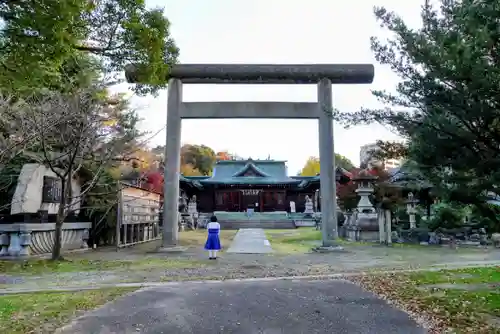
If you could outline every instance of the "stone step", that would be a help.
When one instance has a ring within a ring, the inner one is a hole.
[[[227,220],[225,221],[219,221],[220,225],[221,225],[221,229],[231,230],[232,229],[255,228],[270,229],[295,229],[296,227],[293,221],[233,221]]]
[[[255,212],[249,216],[246,212],[213,212],[217,217],[219,221],[288,221],[289,218],[286,212]]]

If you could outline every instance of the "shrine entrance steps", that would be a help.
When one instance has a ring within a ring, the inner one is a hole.
[[[245,221],[239,220],[219,220],[220,226],[221,224],[221,229],[231,230],[234,229],[253,229],[257,228],[262,229],[295,229],[296,227],[295,223],[291,220],[285,221],[257,221],[249,220]]]
[[[289,218],[287,213],[278,211],[274,212],[254,212],[250,214],[243,212],[232,212],[216,211],[214,213],[217,217],[222,229],[235,229],[250,228],[273,229],[291,229],[296,227],[294,220]]]

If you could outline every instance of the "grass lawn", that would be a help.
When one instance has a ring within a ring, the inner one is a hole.
[[[18,261],[0,261],[0,273],[15,275],[37,275],[49,273],[82,272],[92,271],[121,270],[144,270],[146,271],[156,269],[182,269],[197,268],[201,266],[207,265],[208,262],[190,258],[184,258],[177,256],[166,256],[156,257],[150,254],[154,249],[155,245],[142,244],[128,249],[123,249],[117,252],[113,250],[99,251],[90,251],[86,253],[72,254],[67,256],[67,260],[55,262],[43,259],[33,259]],[[207,234],[207,230],[198,230],[196,231],[185,231],[179,233],[179,245],[193,249],[202,249],[205,244]],[[231,243],[236,231],[221,231],[220,237],[223,248],[227,249]],[[126,258],[130,251],[134,252],[134,257],[128,261]],[[140,257],[140,252],[144,252],[144,258]]]
[[[191,259],[169,258],[159,258],[145,257],[144,259],[127,261],[111,260],[99,260],[73,259],[55,262],[50,260],[40,259],[32,259],[20,261],[0,261],[0,273],[15,275],[38,275],[50,273],[84,272],[95,271],[108,271],[119,270],[123,271],[130,270],[142,270],[146,271],[156,269],[174,269],[195,268],[205,264],[203,261]]]
[[[166,255],[156,256],[151,254],[155,245],[142,244],[130,249],[122,249],[117,252],[109,249],[104,251],[90,251],[86,253],[72,254],[68,255],[66,261],[61,261],[55,262],[44,259],[32,259],[16,261],[0,261],[0,273],[18,275],[37,275],[49,273],[82,272],[95,271],[124,271],[133,270],[138,271],[143,270],[145,271],[157,269],[183,269],[196,268],[209,264],[205,261],[173,255],[171,256]],[[202,249],[206,240],[206,230],[180,232],[179,239],[180,246],[185,246],[191,249]],[[221,231],[220,237],[223,248],[227,249],[237,231],[230,230],[226,231]],[[127,256],[132,250],[134,257],[127,261]],[[145,254],[141,259],[141,253]],[[156,243],[157,248],[160,243]]]
[[[265,233],[275,253],[278,254],[305,253],[310,252],[313,247],[318,246],[321,240],[321,231],[319,231],[314,228],[302,227],[304,228],[279,230],[266,230]]]
[[[426,315],[433,320],[442,333],[447,329],[451,329],[458,333],[500,333],[500,267],[490,267],[488,268],[473,268],[454,270],[445,270],[434,272],[426,272],[374,275],[368,275],[350,278],[365,288],[394,302],[413,313]]]
[[[58,328],[62,326],[83,311],[91,310],[105,303],[134,290],[135,289],[114,288],[98,290],[71,292],[36,293],[9,295],[0,296],[0,333],[16,334],[35,333],[52,333]]]

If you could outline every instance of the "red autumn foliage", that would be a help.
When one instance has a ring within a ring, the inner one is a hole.
[[[231,160],[233,159],[232,155],[225,151],[221,151],[216,153],[216,160],[219,161],[227,160]]]
[[[143,187],[148,190],[162,194],[163,194],[163,188],[164,180],[163,173],[155,171],[156,172],[150,172],[146,174],[145,181]]]
[[[363,169],[359,168],[354,168],[349,171],[351,175],[350,174],[351,181],[346,184],[341,184],[337,183],[337,195],[339,200],[339,204],[343,209],[347,210],[351,210],[355,208],[359,199],[355,191],[357,188],[357,184],[351,179],[355,179]],[[389,176],[386,171],[375,168],[369,170],[367,170],[371,175],[379,177],[375,182],[375,185],[379,184],[387,180]]]

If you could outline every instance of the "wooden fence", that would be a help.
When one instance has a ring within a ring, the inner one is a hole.
[[[118,217],[116,227],[116,247],[120,248],[157,240],[161,238],[159,216],[161,207],[160,194],[153,192],[128,184],[121,184],[121,188],[119,196],[118,211]]]

